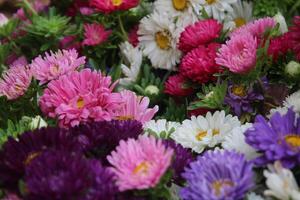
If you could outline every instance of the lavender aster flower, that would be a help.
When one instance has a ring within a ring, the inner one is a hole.
[[[230,200],[239,200],[243,199],[249,189],[251,189],[254,184],[252,179],[253,175],[252,168],[252,164],[246,161],[244,156],[233,151],[228,151],[216,150],[206,152],[203,156],[199,156],[196,161],[192,162],[183,174],[183,176],[187,181],[187,186],[183,188],[180,192],[182,199],[187,200],[223,200],[227,199]]]
[[[285,115],[281,115],[278,111],[270,118],[269,122],[262,116],[257,116],[252,128],[247,130],[245,134],[246,136],[246,142],[256,149],[262,153],[262,156],[255,159],[255,163],[260,166],[272,163],[277,160],[280,160],[283,165],[287,168],[291,168],[297,164],[300,164],[300,118],[297,119],[295,112],[290,108]]]

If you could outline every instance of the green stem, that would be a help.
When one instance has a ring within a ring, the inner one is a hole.
[[[28,0],[23,0],[25,7],[33,13],[33,15],[37,15],[37,13],[30,3],[29,4]]]
[[[126,31],[125,31],[123,23],[121,17],[121,15],[118,15],[118,20],[120,29],[123,36],[125,40],[128,40],[128,36]]]

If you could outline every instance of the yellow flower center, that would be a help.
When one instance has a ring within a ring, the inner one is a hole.
[[[24,163],[26,165],[30,164],[32,160],[33,160],[38,156],[40,155],[40,152],[33,152],[29,154],[25,160]]]
[[[187,2],[188,4],[187,0],[172,0],[173,4],[173,6],[176,10],[180,11],[184,10],[187,6]]]
[[[77,103],[77,108],[81,109],[82,107],[83,109],[85,102],[84,104],[84,100],[81,96],[77,101],[76,105]]]
[[[113,5],[116,6],[120,6],[122,4],[123,0],[111,0]]]
[[[201,131],[196,135],[196,139],[199,141],[200,141],[207,135],[207,131]],[[221,132],[217,129],[213,129],[212,132],[213,136],[217,135]]]
[[[165,50],[169,48],[170,48],[170,33],[168,31],[165,31],[161,32],[157,32],[155,35],[155,40],[159,48]]]
[[[247,95],[245,86],[241,85],[236,85],[232,87],[232,93],[236,95],[237,96],[243,97]]]
[[[298,135],[293,134],[285,136],[285,141],[290,145],[294,147],[300,147],[300,136]]]
[[[236,27],[237,28],[238,28],[246,24],[246,20],[242,18],[237,18],[234,20]]]
[[[217,0],[206,0],[206,3],[209,5],[216,3]]]
[[[136,166],[134,170],[133,169],[133,174],[144,174],[148,173],[149,167],[149,163],[146,161],[144,161],[142,162]]]
[[[217,196],[221,195],[222,188],[226,187],[230,187],[234,186],[234,183],[232,181],[228,180],[216,180],[218,181],[214,181],[211,186],[214,191],[214,192]]]
[[[125,121],[126,120],[133,120],[134,118],[134,116],[133,116],[127,115],[129,116],[117,116],[116,119],[119,120]]]

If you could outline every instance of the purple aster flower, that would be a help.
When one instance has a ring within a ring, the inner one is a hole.
[[[113,182],[113,174],[107,169],[102,167],[98,161],[94,160],[88,160],[84,158],[79,154],[71,154],[67,152],[59,151],[46,151],[28,165],[26,169],[25,181],[27,192],[26,198],[30,200],[95,200],[102,199],[113,200],[116,192],[116,188]]]
[[[269,122],[262,116],[257,116],[252,128],[247,130],[245,134],[246,136],[246,142],[256,149],[262,153],[262,155],[255,159],[255,163],[260,166],[272,163],[277,160],[280,160],[285,167],[290,168],[294,167],[296,164],[300,164],[300,116],[297,120],[295,112],[291,109],[289,109],[286,115],[282,115],[278,112],[273,114]]]
[[[19,136],[17,139],[9,138],[7,142],[3,146],[0,152],[0,178],[1,182],[5,187],[16,186],[19,180],[24,174],[24,168],[44,151],[51,149],[59,150],[63,150],[71,152],[77,152],[81,151],[80,146],[65,130],[57,128],[43,128],[43,129],[32,131],[34,132],[26,132]]]
[[[248,113],[252,113],[254,111],[252,103],[256,101],[260,101],[264,99],[263,95],[255,91],[252,87],[248,88],[247,88],[243,85],[230,85],[228,88],[228,92],[226,97],[225,98],[225,103],[229,105],[237,116],[241,116],[244,112]]]
[[[252,179],[254,175],[252,171],[252,164],[246,160],[244,156],[233,151],[228,151],[216,150],[206,152],[203,156],[199,156],[196,161],[192,162],[183,174],[183,176],[187,181],[187,186],[183,188],[180,192],[180,196],[185,200],[226,200],[224,199],[233,200],[239,200],[243,199],[245,195],[254,185],[254,183]]]

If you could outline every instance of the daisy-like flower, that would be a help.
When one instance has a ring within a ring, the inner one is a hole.
[[[237,152],[244,154],[247,159],[247,160],[251,160],[259,156],[255,149],[248,144],[246,143],[244,134],[246,131],[247,130],[252,127],[252,123],[248,123],[239,127],[234,128],[231,133],[226,136],[225,139],[222,144],[222,147],[227,150],[234,150]]]
[[[286,108],[292,108],[295,112],[300,113],[300,90],[292,94],[285,99],[284,103],[283,103]]]
[[[243,155],[232,151],[215,150],[206,152],[203,156],[199,156],[196,161],[192,162],[189,168],[187,168],[183,174],[183,176],[187,181],[187,185],[179,192],[183,200],[221,200],[228,199],[241,200],[245,197],[247,192],[254,186],[254,182],[253,178],[254,174],[252,170],[252,164],[246,160]]]
[[[184,120],[181,126],[177,128],[175,132],[171,136],[171,138],[181,145],[186,148],[191,148],[194,152],[200,153],[207,147],[213,147],[220,143],[224,142],[225,137],[236,127],[240,127],[240,122],[237,117],[234,117],[230,115],[225,115],[225,111],[217,111],[212,115],[209,111],[204,118],[204,116],[197,116],[199,117],[192,116],[190,120]]]
[[[134,92],[128,90],[124,90],[118,94],[120,96],[118,96],[121,102],[122,102],[120,107],[114,111],[113,116],[114,114],[114,119],[121,120],[135,120],[139,121],[144,124],[146,122],[150,121],[154,116],[158,110],[158,106],[156,106],[152,108],[148,108],[150,101],[148,97],[141,97],[137,96]]]
[[[170,17],[165,13],[160,13],[155,12],[149,16],[143,18],[141,21],[138,32],[139,36],[140,45],[143,49],[143,53],[149,58],[154,68],[158,68],[170,70],[175,68],[174,67],[179,61],[181,56],[181,52],[177,48],[176,46],[178,38],[178,32],[176,29],[175,25]]]
[[[267,196],[271,196],[281,200],[296,200],[300,199],[300,193],[298,185],[296,180],[292,172],[288,169],[286,169],[282,167],[280,162],[276,161],[274,165],[275,166],[270,165],[268,170],[264,170],[264,175],[266,178],[266,185],[270,188],[263,193]]]
[[[159,138],[168,139],[172,133],[176,131],[176,130],[180,125],[180,123],[176,122],[168,121],[165,119],[161,119],[156,121],[154,120],[152,120],[144,124],[144,128],[145,134],[149,135],[153,135]]]
[[[164,93],[175,96],[187,96],[193,93],[194,91],[195,90],[191,87],[185,86],[185,84],[187,81],[187,79],[183,76],[181,74],[177,74],[177,75],[170,76],[166,82],[165,83],[165,88]]]
[[[113,32],[110,30],[106,31],[104,26],[100,24],[94,23],[92,24],[84,24],[84,36],[85,38],[82,44],[85,45],[90,46],[94,46],[99,45],[106,41],[111,34]]]
[[[250,34],[241,34],[233,36],[230,40],[225,43],[227,44],[223,44],[217,54],[216,63],[227,68],[232,72],[234,73],[243,74],[247,73],[253,69],[255,67],[256,63],[256,59],[257,41],[255,37]]]
[[[244,25],[251,21],[252,21],[253,17],[252,14],[253,10],[253,6],[252,2],[243,1],[241,0],[237,0],[237,2],[236,3],[232,5],[233,10],[226,15],[225,19],[224,28],[225,30],[229,30],[231,31]]]
[[[139,4],[139,0],[89,0],[90,6],[95,8],[99,11],[107,14],[116,11],[127,10],[135,7]]]
[[[92,71],[89,69],[85,69],[79,72],[76,71],[60,77],[58,80],[54,80],[49,83],[42,96],[39,103],[43,113],[52,118],[58,117],[60,127],[73,127],[82,123],[93,121],[110,120],[112,119],[113,110],[119,107],[120,99],[118,93],[111,93],[114,87],[111,83],[111,77],[105,77],[100,72]]]
[[[121,64],[121,68],[123,73],[125,76],[125,78],[121,78],[119,81],[122,86],[127,86],[137,81],[140,71],[143,57],[142,52],[138,47],[133,47],[129,42],[125,42],[120,45],[120,47],[121,51],[126,60],[126,61],[128,64],[128,66],[124,65],[126,64]]]
[[[225,16],[225,12],[231,12],[233,11],[232,4],[236,3],[238,1],[236,0],[200,0],[200,4],[205,10],[207,14],[217,20],[222,21],[224,20]]]
[[[44,59],[41,55],[33,60],[30,66],[34,77],[38,80],[39,80],[41,85],[42,84],[46,83],[49,81],[56,79],[65,74],[67,74],[74,71],[80,67],[80,66],[85,64],[85,57],[78,57],[78,52],[74,49],[70,50],[59,50],[59,51],[55,53],[51,52],[50,53],[46,52]]]
[[[0,27],[1,27],[8,23],[9,21],[7,17],[2,13],[0,13]]]
[[[2,74],[2,78],[0,78],[0,96],[5,96],[9,100],[13,100],[18,98],[19,97],[24,95],[31,83],[32,78],[32,74],[30,69],[28,66],[24,65],[16,65],[18,66],[13,66]]]
[[[208,19],[206,20],[201,20],[197,22],[196,23],[186,27],[182,33],[181,33],[178,46],[179,49],[184,52],[188,52],[195,48],[196,48],[200,45],[204,45],[209,43],[213,41],[219,37],[222,30],[222,24],[218,23],[219,22],[213,19]]]
[[[282,34],[286,33],[287,31],[288,33],[288,27],[285,19],[283,15],[279,12],[272,18],[279,24],[279,28]]]
[[[153,137],[140,136],[137,140],[132,139],[128,139],[127,141],[122,140],[116,150],[111,153],[107,158],[110,163],[113,167],[111,167],[111,171],[116,175],[116,183],[120,191],[135,189],[139,189],[140,190],[149,188],[154,187],[159,183],[160,179],[164,174],[167,170],[171,163],[173,152],[172,148],[166,148],[161,140],[157,140]]]

